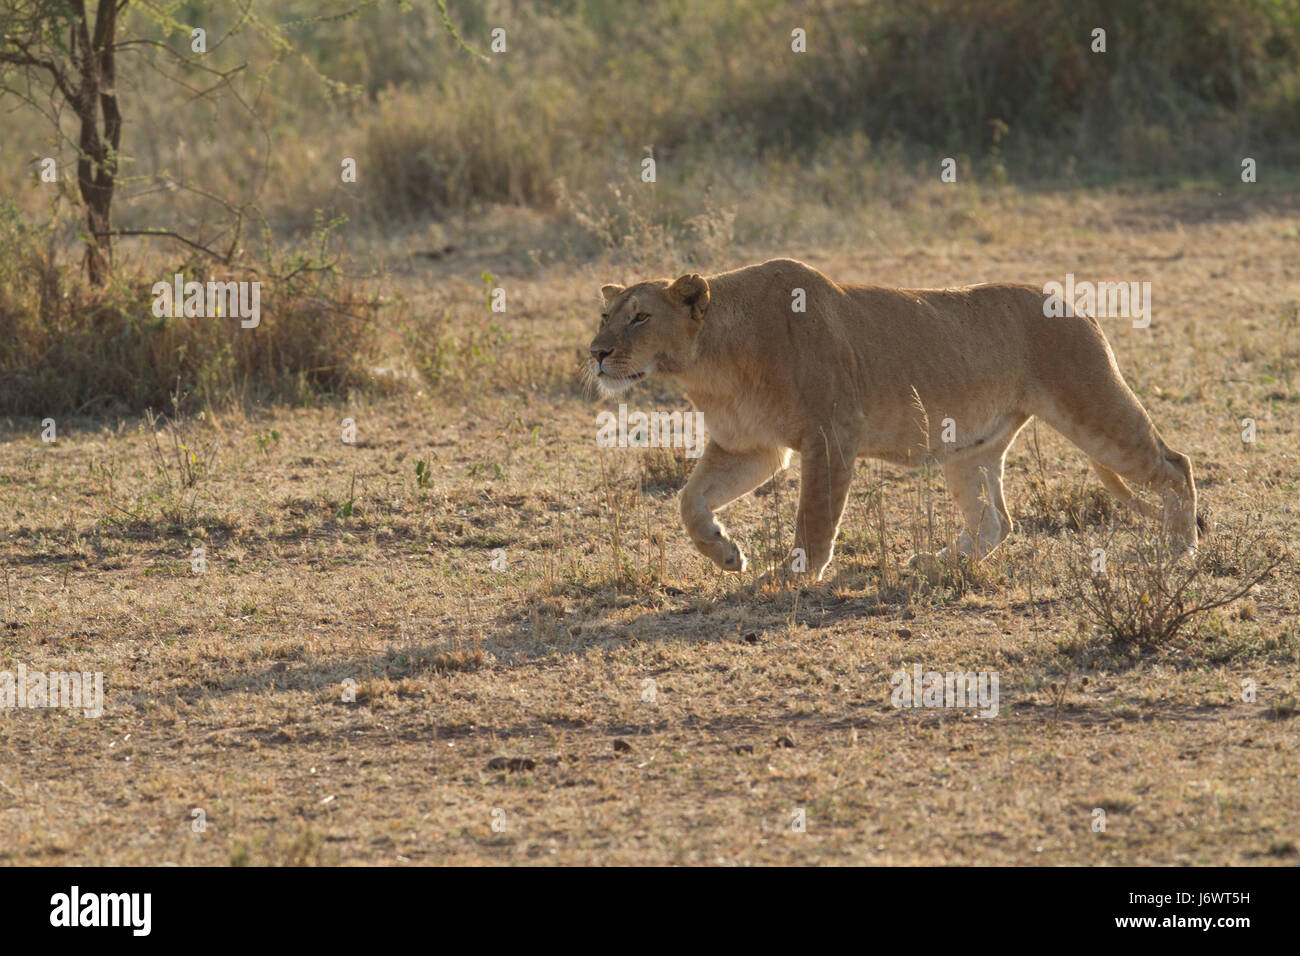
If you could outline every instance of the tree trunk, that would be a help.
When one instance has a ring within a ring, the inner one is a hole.
[[[88,236],[85,263],[88,279],[93,285],[102,285],[107,280],[112,264],[112,223],[111,212],[121,133],[121,115],[117,99],[114,47],[119,6],[115,0],[99,0],[93,38],[89,31],[84,0],[73,0],[72,5],[77,17],[76,42],[80,80],[77,102],[73,104],[81,124],[78,164],[78,186],[87,211]],[[103,134],[99,129],[101,110],[103,117]]]

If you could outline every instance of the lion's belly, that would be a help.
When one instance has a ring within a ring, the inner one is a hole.
[[[940,464],[983,453],[991,446],[999,446],[1028,417],[1014,410],[1000,411],[992,414],[980,413],[963,415],[959,426],[957,417],[945,416],[937,422],[930,422],[928,445],[923,420],[919,422],[907,418],[890,420],[887,427],[873,428],[869,425],[857,457],[874,458],[905,466],[919,466],[924,463]]]
[[[722,448],[735,453],[742,453],[762,448],[793,447],[795,443],[782,420],[784,416],[771,414],[764,409],[752,405],[747,408],[744,402],[731,402],[701,409],[710,439],[717,442]]]

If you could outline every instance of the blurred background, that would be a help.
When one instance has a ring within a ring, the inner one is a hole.
[[[155,37],[188,55],[183,25],[203,25],[212,44],[203,62],[222,69],[249,64],[230,84],[201,99],[149,66],[142,55],[120,57],[126,169],[118,213],[127,220],[201,216],[203,204],[152,188],[157,178],[193,182],[229,200],[258,199],[277,229],[309,229],[316,208],[375,228],[397,219],[423,222],[494,202],[552,210],[577,197],[603,205],[609,184],[626,183],[639,158],[652,152],[661,168],[660,184],[724,201],[763,189],[783,200],[736,212],[742,237],[792,227],[787,202],[836,204],[899,188],[889,170],[935,178],[940,155],[958,158],[965,177],[1041,185],[1161,178],[1238,166],[1241,155],[1267,154],[1273,168],[1300,160],[1300,3],[1290,0],[830,0],[805,4],[760,0],[672,0],[644,4],[583,0],[446,4],[453,24],[478,59],[456,46],[436,3],[322,4],[274,0],[252,5],[189,2],[176,5],[171,33],[138,4],[124,10],[125,33]],[[10,96],[3,117],[3,192],[38,213],[44,196],[34,186],[36,157],[51,155],[49,124]],[[657,224],[676,227],[695,207],[694,200],[657,209]],[[344,188],[337,171],[343,155],[358,159],[357,188]],[[805,29],[809,54],[791,53],[791,29]],[[507,52],[490,54],[490,32],[504,29]],[[1105,29],[1106,53],[1092,53],[1092,30]]]

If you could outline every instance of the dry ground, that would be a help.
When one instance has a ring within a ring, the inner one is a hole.
[[[595,413],[616,403],[585,396],[574,374],[594,325],[599,282],[636,278],[622,266],[518,265],[534,223],[521,213],[516,227],[437,262],[398,261],[390,281],[411,312],[441,316],[448,379],[417,394],[299,409],[210,410],[180,430],[202,471],[188,488],[162,428],[163,465],[141,420],[61,420],[57,445],[42,444],[36,420],[0,422],[1,669],[103,670],[107,712],[99,720],[44,710],[0,711],[0,861],[12,864],[475,863],[1295,864],[1300,843],[1300,735],[1294,722],[1300,578],[1290,562],[1243,600],[1202,618],[1185,640],[1133,659],[1097,655],[1085,674],[1073,673],[1059,643],[1093,626],[1069,591],[1069,569],[1085,544],[1069,526],[1073,504],[1110,518],[1080,455],[1044,427],[1041,465],[1026,432],[1009,459],[1009,499],[1020,530],[985,568],[932,585],[904,569],[916,538],[943,537],[954,525],[941,478],[861,464],[829,581],[799,592],[767,591],[716,570],[693,551],[676,517],[681,456],[595,447]],[[1121,367],[1172,445],[1192,457],[1210,520],[1222,530],[1251,518],[1272,542],[1293,543],[1297,526],[1300,254],[1295,202],[1176,191],[1027,196],[997,192],[968,207],[933,197],[915,230],[870,223],[855,240],[805,248],[720,250],[709,272],[780,253],[803,258],[837,278],[905,286],[1082,277],[1152,281],[1155,313],[1150,330],[1107,324]],[[889,675],[916,662],[929,670],[998,671],[1002,706],[994,720],[957,710],[895,710]],[[732,506],[727,520],[755,557],[789,546],[798,469],[781,483]],[[648,384],[624,397],[634,408],[684,408],[671,386]],[[510,293],[506,316],[488,314],[480,272],[487,268]],[[1228,583],[1242,570],[1225,557],[1212,573]],[[1240,441],[1244,417],[1259,427],[1255,446]],[[356,420],[356,444],[341,441],[341,419]],[[209,567],[193,572],[191,549],[202,546]],[[1242,701],[1242,679],[1256,682],[1257,700]]]

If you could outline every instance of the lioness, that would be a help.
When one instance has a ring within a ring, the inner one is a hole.
[[[709,277],[692,274],[624,286],[605,285],[600,329],[590,345],[590,371],[604,392],[615,393],[656,372],[676,378],[704,417],[711,439],[680,496],[683,522],[698,550],[727,571],[744,571],[747,559],[715,517],[715,512],[787,467],[793,450],[801,454],[802,477],[793,548],[784,571],[821,576],[830,561],[856,458],[871,457],[902,465],[938,462],[967,524],[956,545],[961,554],[978,561],[993,551],[1013,529],[1001,486],[1007,448],[1035,414],[1086,452],[1107,490],[1148,517],[1158,512],[1135,497],[1123,478],[1161,494],[1170,531],[1183,548],[1197,545],[1196,491],[1189,459],[1168,447],[1120,373],[1108,342],[1094,317],[1046,317],[1043,291],[1026,285],[986,284],[950,289],[897,289],[840,284],[795,259],[777,259]]]

